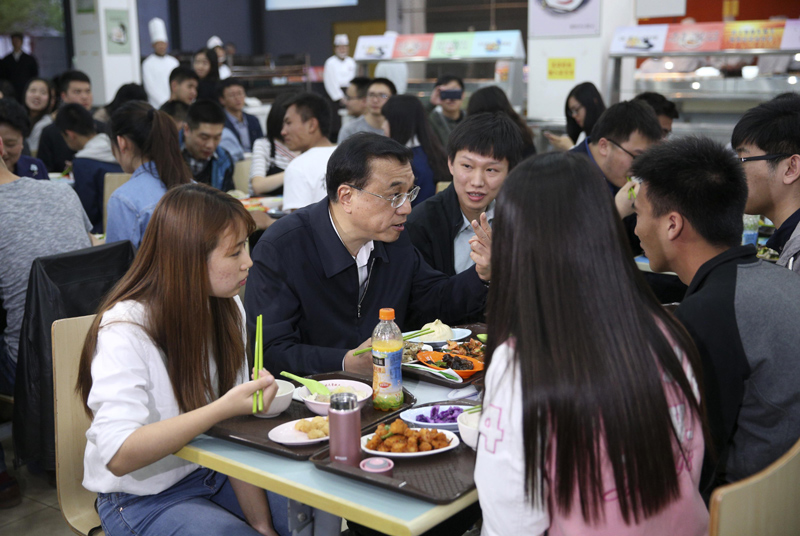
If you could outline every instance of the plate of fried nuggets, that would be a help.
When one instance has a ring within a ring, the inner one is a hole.
[[[392,423],[379,425],[375,433],[363,436],[361,440],[362,449],[369,454],[394,458],[419,457],[442,453],[456,448],[460,443],[458,436],[452,432],[430,428],[409,428],[407,424],[399,418]]]
[[[310,419],[301,419],[285,423],[273,429],[269,432],[268,437],[272,441],[286,445],[304,445],[322,442],[328,440],[329,430],[329,425],[327,417],[316,416]]]

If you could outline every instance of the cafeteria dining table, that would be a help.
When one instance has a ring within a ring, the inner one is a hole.
[[[311,461],[297,461],[221,439],[200,435],[176,453],[178,457],[282,495],[288,498],[393,536],[417,536],[471,505],[477,501],[477,491],[473,490],[449,504],[438,505],[317,469]],[[464,398],[477,398],[479,392],[471,385],[461,388],[444,387],[413,379],[404,379],[404,387],[414,394],[418,404]]]

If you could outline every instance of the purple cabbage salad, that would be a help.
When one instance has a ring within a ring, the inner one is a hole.
[[[463,411],[462,407],[454,406],[450,406],[447,410],[440,411],[440,406],[433,406],[429,417],[424,415],[417,415],[416,422],[440,424],[456,423],[458,417]]]

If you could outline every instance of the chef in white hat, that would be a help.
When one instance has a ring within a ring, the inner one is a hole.
[[[170,99],[170,92],[169,77],[173,69],[179,66],[179,61],[172,56],[166,54],[168,47],[168,38],[165,22],[159,18],[153,18],[147,23],[151,42],[154,52],[145,59],[142,64],[142,76],[144,88],[148,96],[148,101],[154,108],[158,108]]]
[[[215,35],[210,38],[207,42],[207,48],[214,51],[217,54],[220,80],[228,79],[232,74],[230,68],[227,64],[227,58],[225,50],[223,47],[223,42],[221,38]]]
[[[346,105],[345,92],[350,82],[356,75],[356,64],[353,58],[348,56],[349,50],[349,40],[347,34],[337,34],[334,38],[334,48],[335,54],[326,60],[324,67],[324,85],[327,93],[332,100],[342,106]]]

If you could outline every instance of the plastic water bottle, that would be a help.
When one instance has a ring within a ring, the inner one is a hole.
[[[759,215],[743,215],[744,228],[742,238],[742,245],[752,244],[757,247],[759,223]]]
[[[402,375],[401,368],[404,343],[402,333],[394,321],[395,316],[394,309],[388,308],[381,308],[379,314],[380,321],[374,330],[372,336],[373,374],[373,405],[376,410],[391,411],[399,408],[403,403]]]

